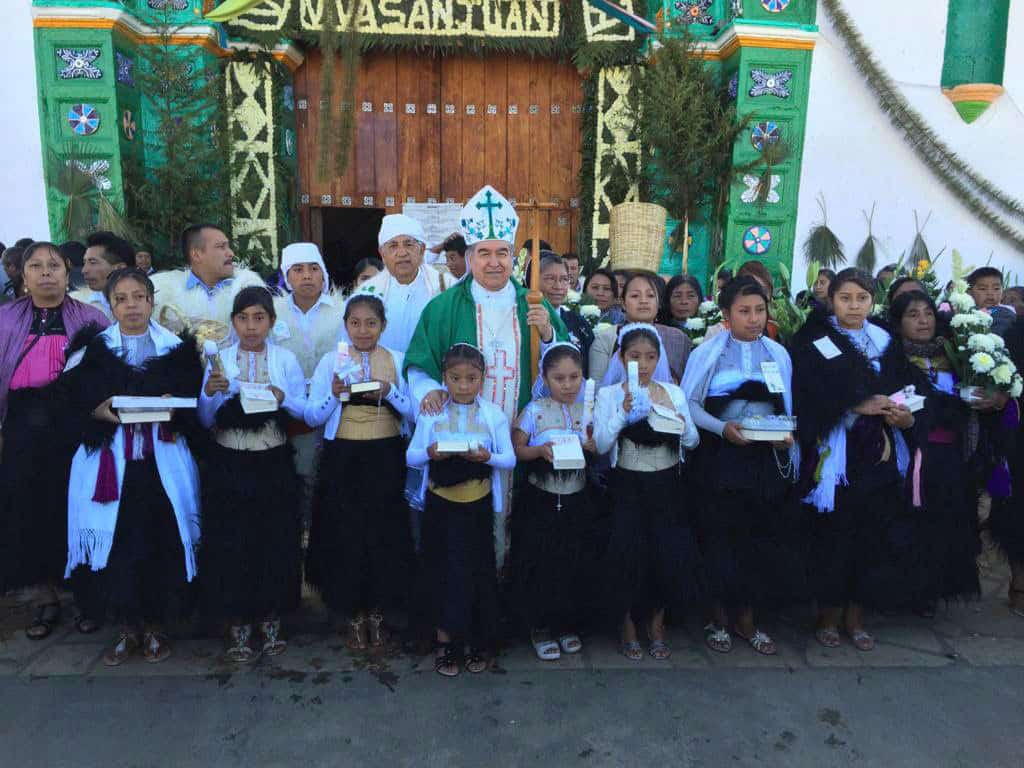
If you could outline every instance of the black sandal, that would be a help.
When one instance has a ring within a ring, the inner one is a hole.
[[[42,640],[49,636],[59,622],[61,613],[61,607],[59,603],[48,603],[38,607],[34,621],[25,631],[27,637],[32,640]]]
[[[471,648],[465,662],[466,671],[472,674],[479,674],[487,670],[489,662],[486,656],[477,648]]]
[[[435,657],[434,669],[439,675],[449,678],[453,678],[459,675],[461,669],[463,652],[461,646],[450,642],[448,643],[438,643],[436,646],[436,652],[440,652]]]
[[[80,634],[87,635],[95,633],[102,627],[102,623],[94,619],[88,617],[80,613],[74,617],[74,624],[77,630]]]

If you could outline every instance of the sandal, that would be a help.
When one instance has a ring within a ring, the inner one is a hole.
[[[833,627],[824,627],[816,629],[815,637],[819,644],[826,648],[838,648],[841,644],[841,638],[837,628]]]
[[[579,635],[570,633],[560,636],[558,641],[562,652],[570,655],[580,652],[582,649],[582,642]]]
[[[132,631],[126,630],[121,632],[116,643],[104,654],[104,664],[109,667],[113,667],[118,666],[125,662],[139,647],[139,640],[137,634]]]
[[[658,661],[665,661],[671,656],[671,650],[665,640],[652,640],[649,645],[648,654],[654,659]]]
[[[231,644],[226,652],[226,659],[234,663],[247,664],[257,660],[260,655],[250,644],[252,629],[250,624],[232,626],[230,630]]]
[[[37,612],[32,624],[25,630],[26,636],[32,640],[42,640],[49,636],[60,620],[61,611],[61,607],[59,603],[54,602],[38,606]]]
[[[542,661],[552,661],[560,659],[561,653],[559,642],[554,641],[548,637],[545,639],[538,639],[538,636],[545,636],[549,633],[543,630],[535,630],[531,632],[531,643],[535,651],[537,658]]]
[[[346,639],[346,645],[350,651],[365,651],[368,647],[367,617],[363,616],[359,616],[348,621],[348,636]]]
[[[384,616],[378,612],[374,612],[369,615],[369,628],[368,637],[369,647],[377,649],[382,648],[386,645],[387,635],[383,628]]]
[[[460,673],[462,664],[462,650],[460,645],[451,642],[446,643],[438,643],[436,647],[434,669],[440,676],[451,678],[457,677]]]
[[[772,656],[778,653],[777,647],[773,639],[768,635],[756,627],[752,637],[748,637],[734,627],[734,633],[739,637],[750,645],[757,653],[767,656]]]
[[[732,639],[730,634],[724,626],[717,625],[713,622],[709,622],[704,628],[706,644],[710,649],[719,653],[729,653],[732,649]]]
[[[466,658],[465,665],[467,672],[474,674],[479,674],[485,671],[489,666],[489,660],[481,650],[474,648],[470,648],[469,653]]]
[[[74,618],[74,624],[77,630],[80,634],[87,635],[95,633],[102,627],[102,623],[96,620],[79,613]]]
[[[624,656],[632,661],[638,662],[643,659],[643,652],[640,643],[634,640],[635,641],[623,642],[620,649],[623,656]]]
[[[264,638],[262,649],[263,654],[270,656],[275,656],[284,652],[287,648],[287,642],[280,638],[280,619],[268,619],[261,622],[261,632]]]
[[[143,656],[146,662],[155,664],[162,662],[171,656],[171,648],[165,635],[161,633],[151,631],[145,633],[143,640]]]
[[[847,631],[853,644],[858,650],[866,652],[874,649],[875,645],[874,639],[871,635],[861,628]]]

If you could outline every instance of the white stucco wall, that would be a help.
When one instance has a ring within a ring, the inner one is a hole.
[[[0,145],[0,166],[2,170],[4,196],[0,206],[0,240],[9,246],[18,238],[49,239],[50,235],[45,202],[32,21],[30,0],[8,0],[3,3],[4,43],[0,48],[0,72],[5,73],[0,80],[0,101],[5,105],[7,115]]]
[[[946,248],[936,267],[942,277],[949,276],[951,248],[959,249],[968,263],[985,263],[991,255],[993,265],[1004,266],[1024,280],[1024,256],[973,216],[936,178],[911,150],[903,137],[881,110],[819,2],[818,19],[820,34],[814,53],[797,225],[797,252],[794,258],[794,283],[802,286],[806,266],[801,248],[808,231],[821,219],[816,198],[822,192],[827,202],[829,227],[843,240],[851,264],[868,232],[862,211],[877,203],[873,229],[880,243],[878,268],[909,250],[915,234],[913,211],[923,218],[932,213],[923,235],[933,255]],[[1024,2],[1011,3],[1005,83],[1007,92],[972,124],[965,124],[940,89],[947,4],[939,0],[862,0],[844,3],[866,41],[912,105],[948,145],[988,179],[1014,197],[1024,197],[1024,34]]]

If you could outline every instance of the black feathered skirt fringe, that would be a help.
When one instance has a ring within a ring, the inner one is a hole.
[[[3,425],[3,446],[0,467],[0,593],[29,586],[61,583],[67,562],[67,497],[72,456],[77,447],[64,438],[68,427],[57,423],[58,405],[53,401],[50,388],[10,390],[8,401],[8,413]]]
[[[212,618],[253,620],[284,613],[297,607],[301,594],[301,544],[298,476],[293,463],[291,447],[287,444],[263,451],[237,451],[215,444],[210,446],[203,483],[203,535],[199,559],[204,611]]]
[[[110,619],[123,622],[168,624],[187,615],[189,592],[184,551],[174,509],[164,490],[155,460],[152,456],[144,460],[127,462],[122,488],[116,527],[107,567],[101,572],[107,593],[107,614]]]
[[[618,625],[628,612],[635,621],[645,621],[664,607],[683,614],[706,601],[707,586],[689,510],[690,504],[677,466],[656,472],[642,472],[613,468],[609,480],[609,492],[612,499],[611,528],[606,559],[606,605],[614,622]]]
[[[893,610],[917,606],[924,593],[926,568],[919,547],[915,514],[905,500],[900,475],[889,465],[871,471],[868,476],[852,481],[850,485],[837,487],[834,512],[822,514],[810,506],[805,506],[811,533],[813,587],[819,606],[841,606],[851,601],[868,608]]]
[[[324,442],[318,474],[310,539],[306,560],[306,581],[320,592],[326,604],[333,610],[347,613],[399,607],[403,604],[407,589],[412,552],[408,507],[404,495],[406,469],[404,440],[398,436],[388,439],[359,441],[336,439]]]
[[[959,445],[930,443],[921,472],[923,507],[915,510],[918,534],[918,548],[925,562],[923,599],[929,601],[979,598],[981,593],[977,558],[981,551],[977,512],[978,494],[966,465],[961,458]]]
[[[427,490],[422,523],[422,577],[420,586],[432,625],[449,633],[454,640],[468,641],[473,647],[490,648],[496,643],[498,623],[498,591],[493,527],[494,512],[491,494],[471,503],[453,503]]]
[[[577,629],[592,615],[601,553],[605,545],[601,535],[598,509],[587,487],[576,493],[557,495],[541,489],[524,479],[516,493],[512,557],[516,587],[515,592],[520,614],[529,628],[547,628],[556,633]]]

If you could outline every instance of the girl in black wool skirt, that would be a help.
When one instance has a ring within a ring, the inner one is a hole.
[[[347,646],[354,651],[384,646],[383,609],[400,606],[407,589],[412,548],[407,505],[405,501],[405,448],[402,425],[413,409],[401,376],[403,355],[377,344],[386,325],[384,303],[374,295],[356,295],[347,302],[343,319],[351,347],[347,354],[328,353],[320,361],[313,376],[305,418],[310,427],[323,427],[324,447],[320,462],[306,569],[306,580],[320,591],[328,607],[349,617]],[[350,393],[354,382],[365,386],[372,382],[378,387],[360,394]],[[347,394],[350,398],[343,404],[339,398]]]
[[[439,415],[419,414],[415,432],[406,453],[409,467],[425,467],[425,504],[422,522],[423,591],[437,634],[436,672],[445,677],[458,676],[463,662],[470,673],[482,673],[488,666],[487,653],[493,650],[497,635],[498,609],[494,521],[504,500],[500,470],[510,470],[516,465],[507,416],[496,406],[480,397],[485,367],[484,355],[471,344],[461,343],[452,346],[443,358],[442,368],[449,399]]]
[[[778,651],[774,640],[755,625],[754,607],[797,599],[806,580],[791,494],[795,473],[791,453],[794,443],[792,436],[776,442],[748,440],[744,424],[761,423],[761,430],[793,431],[784,418],[792,416],[792,366],[786,349],[763,335],[768,321],[768,298],[762,286],[748,275],[731,280],[720,292],[719,303],[730,329],[701,344],[689,358],[682,385],[702,437],[694,462],[696,481],[700,488],[699,530],[704,558],[710,577],[713,602],[711,620],[705,628],[705,640],[711,649],[724,654],[732,649],[730,629],[760,654],[773,655]]]
[[[647,323],[631,323],[620,330],[618,353],[629,379],[600,389],[594,415],[594,437],[599,453],[609,453],[612,469],[608,491],[612,502],[612,528],[607,551],[608,602],[615,620],[621,624],[621,653],[636,662],[644,658],[637,636],[636,621],[645,621],[650,643],[648,653],[656,660],[666,660],[671,653],[665,638],[664,617],[667,606],[691,607],[701,598],[701,567],[681,473],[684,450],[696,447],[699,436],[681,388],[667,381],[655,381],[653,377],[663,353],[657,328]]]
[[[828,289],[834,312],[831,316],[823,309],[815,310],[797,334],[792,347],[794,401],[802,459],[797,492],[804,501],[813,554],[812,579],[819,607],[816,638],[825,648],[839,646],[841,622],[857,650],[873,650],[874,639],[864,628],[864,607],[896,609],[910,606],[920,592],[921,569],[917,562],[914,520],[901,492],[910,457],[902,431],[914,426],[914,415],[888,397],[892,392],[880,375],[880,359],[890,344],[890,334],[867,320],[873,305],[874,280],[861,270],[850,268],[839,273]]]
[[[588,492],[585,465],[576,469],[554,469],[553,447],[557,443],[573,442],[581,447],[580,457],[597,454],[584,394],[581,353],[573,344],[562,342],[549,347],[541,360],[542,386],[536,387],[537,396],[518,416],[511,436],[519,465],[525,467],[526,480],[517,489],[513,562],[522,611],[531,626],[531,642],[540,661],[557,660],[562,653],[575,654],[583,648],[578,632],[593,587],[598,546],[595,533],[595,501]],[[593,389],[588,408],[593,408]]]
[[[900,294],[891,304],[888,318],[895,337],[880,362],[888,391],[895,392],[909,386],[926,399],[924,407],[915,414],[915,426],[909,434],[911,451],[910,484],[905,490],[908,504],[913,508],[917,526],[916,545],[922,559],[922,591],[915,607],[921,615],[934,616],[936,601],[977,598],[981,595],[977,558],[981,550],[977,513],[978,487],[974,470],[977,444],[977,418],[957,393],[958,379],[945,351],[945,338],[936,334],[937,309],[932,299],[920,290]]]
[[[305,379],[294,354],[266,340],[276,318],[271,295],[261,286],[240,290],[232,307],[232,325],[240,341],[225,349],[209,362],[199,404],[201,422],[214,433],[202,483],[203,537],[200,558],[205,607],[210,616],[230,622],[230,643],[226,658],[237,663],[250,663],[262,653],[275,656],[287,648],[280,634],[280,616],[298,605],[301,592],[301,542],[298,480],[285,430],[287,415],[303,419],[305,403]],[[253,645],[252,621],[258,621],[263,643]]]

